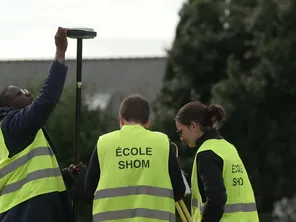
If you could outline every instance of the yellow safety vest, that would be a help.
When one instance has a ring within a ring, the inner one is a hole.
[[[227,195],[227,201],[224,209],[224,213],[220,221],[223,222],[259,222],[259,221],[254,194],[247,172],[241,159],[235,147],[224,139],[211,139],[204,142],[198,150],[196,155],[203,151],[210,150],[212,151],[222,158],[223,162],[223,177]],[[192,199],[191,203],[192,217],[194,222],[200,222],[202,218],[202,214],[206,203],[202,203],[202,199],[199,190],[197,180],[197,176],[196,156],[193,165],[191,181],[192,187]]]
[[[97,143],[98,155],[101,172],[93,203],[93,222],[106,221],[134,222],[147,221],[175,221],[175,204],[172,186],[170,181],[168,165],[169,159],[169,138],[164,134],[147,130],[139,125],[128,125],[119,130],[106,134],[100,137]]]
[[[53,152],[49,146],[47,141],[41,129],[39,130],[33,142],[21,152],[10,158],[8,157],[9,153],[4,140],[2,130],[0,130],[0,213],[6,212],[21,203],[37,196],[40,195],[56,191],[60,192],[66,190],[66,189],[57,161]]]

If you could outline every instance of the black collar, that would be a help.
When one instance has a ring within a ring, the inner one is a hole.
[[[204,133],[196,142],[196,148],[198,149],[206,140],[213,139],[223,139],[222,135],[221,137],[218,130],[213,128],[209,130]]]

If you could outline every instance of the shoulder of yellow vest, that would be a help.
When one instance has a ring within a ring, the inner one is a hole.
[[[206,150],[210,150],[215,147],[217,146],[221,146],[227,144],[229,146],[234,147],[232,148],[236,149],[235,146],[224,139],[211,139],[204,141],[200,147],[199,146],[198,152],[204,151]]]
[[[165,133],[164,133],[157,131],[151,131],[154,135],[158,136],[163,137],[169,140],[168,134],[167,136]]]
[[[213,145],[217,145],[215,144],[216,140],[214,139],[209,139],[205,141],[204,141],[199,148],[198,151],[199,152],[206,150],[211,149]]]
[[[98,137],[100,138],[98,139],[107,138],[113,136],[117,133],[121,131],[120,130],[116,130],[102,135]]]

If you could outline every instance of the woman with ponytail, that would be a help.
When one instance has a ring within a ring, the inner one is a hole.
[[[175,119],[176,127],[182,141],[187,144],[190,148],[196,148],[197,150],[193,165],[191,180],[192,195],[191,208],[192,218],[194,222],[225,222],[258,222],[259,220],[253,190],[247,172],[241,159],[234,145],[225,140],[219,133],[218,128],[225,119],[225,113],[223,107],[219,105],[213,105],[207,106],[199,102],[191,102],[184,105],[177,113]]]

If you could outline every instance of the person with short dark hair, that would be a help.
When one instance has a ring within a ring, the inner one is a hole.
[[[192,194],[191,211],[193,221],[199,222],[212,222],[225,221],[234,222],[238,221],[245,222],[257,222],[259,221],[254,194],[246,169],[235,147],[230,143],[220,136],[218,129],[222,121],[225,120],[225,112],[223,107],[219,105],[213,105],[207,106],[199,102],[191,102],[184,105],[177,113],[175,119],[176,127],[182,141],[192,148],[197,148],[197,150],[193,165],[191,181]]]
[[[150,104],[147,100],[140,96],[130,96],[125,99],[122,103],[119,109],[119,115],[125,120],[129,122],[135,122],[139,123],[143,125],[148,123],[149,125],[150,121],[149,119],[150,117]]]
[[[93,221],[106,221],[110,220],[114,221],[118,220],[135,221],[153,221],[157,220],[170,221],[175,221],[175,201],[179,201],[184,197],[185,191],[185,186],[175,153],[174,148],[167,135],[159,132],[154,132],[147,129],[150,123],[150,103],[144,97],[137,95],[133,95],[124,99],[120,106],[119,112],[120,122],[120,129],[101,136],[98,140],[90,161],[86,175],[85,190],[86,195],[92,200],[93,206]]]

